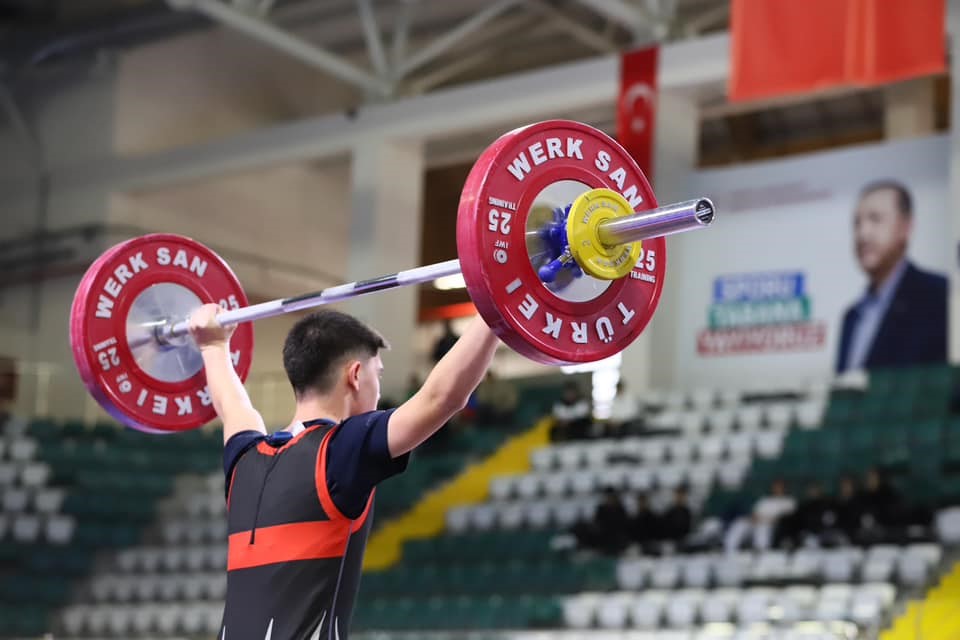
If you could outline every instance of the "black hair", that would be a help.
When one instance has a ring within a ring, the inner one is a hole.
[[[337,311],[323,310],[310,314],[297,322],[287,335],[283,349],[283,365],[292,387],[298,398],[310,390],[324,394],[332,389],[336,381],[336,367],[346,356],[374,358],[380,349],[390,348],[381,335],[354,317]]]
[[[865,197],[875,192],[888,189],[893,191],[899,212],[908,219],[912,217],[913,213],[913,200],[910,190],[902,183],[892,179],[883,179],[869,183],[862,188],[860,194],[861,201]]]

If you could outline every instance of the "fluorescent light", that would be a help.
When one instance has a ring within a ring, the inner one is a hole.
[[[433,284],[434,287],[439,290],[449,290],[466,288],[465,282],[462,274],[452,274],[454,275],[444,276],[436,279]]]

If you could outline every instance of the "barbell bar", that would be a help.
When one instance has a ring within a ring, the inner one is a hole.
[[[346,300],[362,295],[407,286],[428,283],[443,277],[461,274],[459,258],[446,261],[405,270],[375,278],[338,285],[302,295],[268,301],[223,312],[216,317],[221,326],[250,322]],[[598,235],[602,242],[611,248],[630,243],[705,227],[713,221],[715,207],[708,198],[698,198],[602,222],[598,227]],[[189,319],[182,319],[172,323],[168,321],[155,326],[154,330],[157,341],[168,344],[174,338],[186,335],[189,330]]]

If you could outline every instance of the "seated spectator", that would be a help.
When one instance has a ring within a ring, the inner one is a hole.
[[[860,528],[861,507],[857,497],[857,490],[854,480],[849,476],[841,476],[839,483],[839,492],[836,498],[829,501],[823,516],[824,527],[821,538],[825,546],[839,546],[853,543]]]
[[[779,519],[794,512],[796,508],[796,499],[786,494],[786,487],[783,480],[777,479],[771,484],[771,494],[760,499],[755,503],[751,516],[738,518],[730,526],[725,537],[724,546],[729,553],[740,549],[748,535],[752,537],[752,547],[757,550],[766,550],[772,547],[775,528]]]
[[[779,547],[786,543],[792,546],[802,545],[805,541],[814,541],[819,542],[820,537],[825,531],[827,527],[825,520],[831,508],[831,500],[823,494],[822,486],[817,482],[813,482],[808,485],[806,496],[799,503],[794,513],[782,516],[776,525],[774,544]]]
[[[625,435],[638,427],[641,415],[639,400],[635,395],[626,390],[626,383],[622,379],[617,382],[616,392],[611,405],[611,414],[607,421],[606,436],[611,437],[619,437]]]
[[[609,555],[616,555],[622,552],[629,543],[629,535],[631,526],[630,519],[615,489],[609,486],[604,490],[603,499],[597,507],[592,522],[581,522],[574,526],[573,533],[577,539],[579,548],[593,549]]]
[[[451,319],[445,319],[443,325],[443,331],[434,344],[432,351],[432,358],[434,363],[438,362],[453,346],[457,341],[459,337],[453,330]]]
[[[636,511],[630,519],[630,536],[632,540],[646,550],[650,548],[650,545],[660,538],[660,517],[651,508],[648,495],[643,492],[636,494]]]
[[[859,526],[854,539],[859,544],[873,544],[886,541],[893,535],[893,531],[903,524],[905,507],[898,491],[877,468],[871,468],[866,472],[864,487],[857,495],[856,500],[859,510]]]
[[[550,437],[555,441],[561,441],[588,438],[592,425],[592,410],[590,402],[582,393],[577,383],[572,381],[565,385],[560,400],[553,405],[552,414],[555,422]]]
[[[511,382],[499,379],[491,369],[476,391],[476,411],[478,420],[483,423],[507,426],[513,425],[518,402],[518,395],[515,387]]]
[[[689,535],[692,529],[693,515],[689,503],[688,489],[681,485],[675,489],[672,504],[661,514],[659,526],[661,540],[680,546]]]

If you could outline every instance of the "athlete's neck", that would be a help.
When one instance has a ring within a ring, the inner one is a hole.
[[[308,395],[297,399],[295,414],[291,422],[291,427],[299,423],[303,423],[311,420],[324,419],[339,423],[350,415],[350,402],[348,397],[335,398],[331,395]]]

